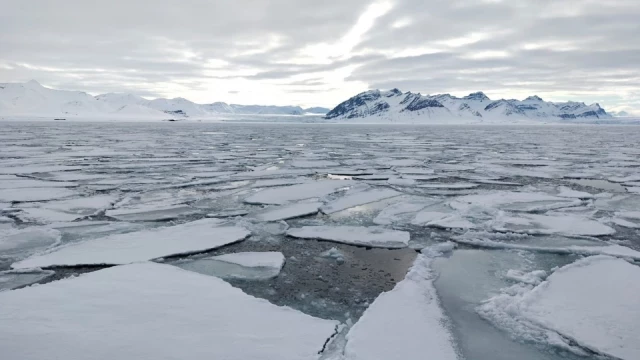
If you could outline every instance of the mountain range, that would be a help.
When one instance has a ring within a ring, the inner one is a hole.
[[[312,108],[304,109],[298,106],[274,106],[229,104],[222,102],[217,102],[209,104],[197,104],[183,98],[166,99],[162,98],[151,100],[132,94],[116,93],[111,93],[94,96],[84,92],[49,89],[33,80],[25,83],[8,83],[0,84],[0,116],[24,116],[64,118],[68,117],[141,119],[158,119],[205,118],[228,114],[251,115],[303,115],[310,114],[325,115],[330,109],[322,108]]]
[[[562,120],[566,121],[588,119],[588,120],[613,118],[598,104],[587,105],[582,102],[548,102],[537,96],[531,96],[523,100],[509,99],[492,100],[482,92],[476,92],[461,98],[448,94],[434,95],[423,95],[419,93],[403,92],[397,89],[386,91],[372,90],[361,93],[343,102],[326,114],[326,119],[349,120],[387,121],[414,122],[445,119],[449,122],[476,120],[477,122],[488,121],[503,122],[511,120]]]

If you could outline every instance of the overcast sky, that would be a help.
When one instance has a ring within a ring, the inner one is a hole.
[[[147,97],[183,97],[201,103],[220,101],[239,103],[316,106],[331,107],[357,93],[372,88],[394,88],[426,94],[443,93],[462,95],[481,90],[493,98],[521,98],[536,94],[547,100],[575,100],[600,103],[609,110],[631,110],[640,115],[640,0],[179,0],[54,0],[0,0],[0,82],[14,82],[35,79],[44,85],[62,89],[83,90],[94,94],[108,92],[131,92]]]

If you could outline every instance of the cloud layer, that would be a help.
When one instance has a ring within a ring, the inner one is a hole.
[[[358,92],[371,88],[397,88],[425,93],[447,92],[458,96],[480,89],[492,97],[520,98],[535,94],[549,100],[576,100],[600,103],[609,109],[640,113],[640,15],[640,3],[636,0],[410,0],[255,0],[233,1],[220,0],[96,1],[6,0],[0,17],[0,82],[23,81],[34,78],[48,86],[92,92],[129,91],[143,96],[184,97],[199,102],[223,101],[244,103],[297,104],[308,106],[331,106]]]

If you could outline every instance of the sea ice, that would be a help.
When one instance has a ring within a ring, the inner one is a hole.
[[[344,196],[332,201],[321,207],[321,211],[326,214],[329,214],[337,212],[353,207],[382,200],[400,195],[400,193],[390,189],[372,189],[345,194]]]
[[[389,248],[402,248],[407,246],[410,239],[410,234],[404,231],[390,230],[377,227],[343,226],[306,226],[299,228],[293,228],[288,230],[286,235],[298,238],[323,240],[361,246]]]
[[[593,199],[594,195],[586,192],[578,191],[572,189],[567,187],[562,186],[559,189],[558,197],[563,197],[569,198],[586,199]]]
[[[615,233],[615,230],[599,222],[576,215],[555,214],[551,215],[523,214],[517,217],[505,216],[499,217],[492,226],[497,231],[533,234],[558,234],[572,236],[594,236],[611,235]]]
[[[279,307],[248,295],[217,278],[187,271],[168,265],[149,263],[139,263],[109,268],[40,286],[0,293],[0,347],[5,358],[26,360],[91,358],[96,360],[119,359],[188,359],[263,360],[316,360],[326,341],[336,332],[337,322],[312,317],[287,307]]]
[[[511,295],[506,293],[490,299],[478,309],[480,315],[508,329],[514,324],[520,327],[517,331],[530,338],[570,348],[572,343],[599,354],[627,360],[640,358],[640,344],[637,340],[640,336],[640,310],[637,305],[640,298],[640,268],[622,260],[604,256],[587,257],[557,270],[541,284],[529,291],[524,291]],[[532,334],[538,333],[538,336],[527,334],[527,327]]]
[[[156,207],[152,205],[129,208],[125,207],[106,211],[106,215],[113,218],[124,221],[152,221],[169,220],[198,213],[202,210],[186,205],[180,205],[161,207]]]
[[[216,219],[204,219],[184,224],[161,228],[108,236],[73,244],[57,249],[45,254],[36,255],[11,265],[13,269],[19,269],[40,267],[108,264],[123,264],[154,259],[167,256],[192,253],[212,249],[243,240],[251,233],[242,227],[218,227],[220,221]]]
[[[278,221],[310,215],[316,214],[323,203],[312,202],[310,203],[298,203],[290,205],[287,205],[276,208],[269,208],[263,212],[255,215],[255,218],[262,221]]]
[[[66,188],[22,188],[20,189],[0,189],[0,201],[9,202],[27,202],[44,201],[71,197],[77,193]]]
[[[478,184],[468,183],[429,183],[431,184],[426,184],[418,185],[417,187],[421,188],[434,189],[449,189],[453,190],[458,189],[471,189],[475,188],[479,186]]]
[[[457,198],[450,202],[450,206],[455,209],[462,212],[506,210],[511,211],[521,211],[528,212],[532,211],[547,210],[575,206],[583,203],[579,200],[569,199],[542,193],[523,192],[499,191],[483,194],[462,196]]]
[[[572,254],[589,256],[594,255],[606,255],[614,257],[618,257],[627,259],[640,260],[640,252],[634,250],[626,247],[615,244],[598,246],[599,245],[579,245],[553,246],[548,246],[529,244],[522,244],[507,242],[501,242],[483,239],[473,239],[462,237],[454,237],[453,241],[463,244],[482,248],[497,249],[510,249],[561,254]]]
[[[433,283],[435,276],[430,267],[431,258],[420,254],[404,280],[398,283],[393,290],[382,294],[372,303],[359,320],[347,333],[344,360],[387,360],[391,359],[414,360],[423,359],[454,360],[458,359],[452,335],[444,323],[446,318],[440,305]]]
[[[5,255],[18,256],[22,254],[44,249],[51,246],[58,244],[61,238],[61,233],[57,230],[45,228],[33,228],[4,230],[0,235],[0,254]]]
[[[385,208],[374,218],[373,223],[380,225],[390,225],[395,223],[404,224],[409,223],[416,213],[427,206],[435,204],[438,200],[425,199],[424,203],[420,201],[412,202],[403,202],[391,205]]]
[[[321,181],[264,190],[247,197],[244,201],[248,203],[257,204],[284,204],[290,201],[294,201],[312,198],[322,197],[348,187],[355,185],[355,181],[343,180],[326,180]]]

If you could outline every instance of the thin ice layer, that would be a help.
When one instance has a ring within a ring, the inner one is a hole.
[[[342,188],[348,187],[354,185],[355,181],[343,180],[327,180],[277,188],[264,190],[247,197],[244,201],[248,203],[263,204],[284,204],[290,201],[294,201],[325,196],[337,191]]]
[[[298,238],[324,240],[337,242],[354,245],[374,247],[393,248],[402,248],[407,246],[410,239],[409,232],[385,229],[377,227],[343,226],[305,226],[300,228],[295,228],[287,230],[287,235]]]
[[[439,303],[433,281],[435,277],[430,268],[431,259],[424,255],[419,255],[405,279],[397,284],[393,290],[382,294],[372,303],[359,320],[350,330],[346,337],[345,360],[387,360],[391,359],[414,360],[432,359],[445,360],[453,360],[458,359],[451,334],[444,324],[445,316]]]
[[[245,229],[238,227],[218,227],[220,221],[216,219],[204,219],[185,224],[157,229],[147,230],[123,234],[118,234],[86,241],[55,250],[49,253],[33,256],[12,265],[14,269],[41,267],[85,265],[96,264],[125,264],[140,261],[144,261],[171,255],[185,254],[208,250],[243,240],[251,233]]]
[[[114,267],[36,287],[0,293],[0,346],[4,358],[25,360],[90,358],[96,360],[127,359],[171,359],[280,360],[316,360],[326,340],[333,335],[338,322],[314,318],[289,308],[275,306],[264,300],[252,297],[219,279],[190,272],[172,266],[149,263],[140,263]]]

